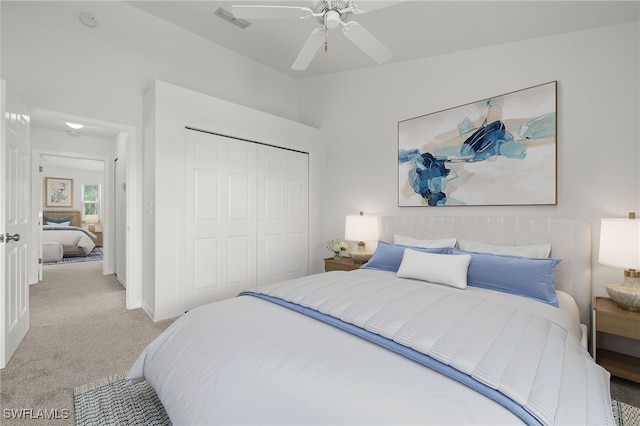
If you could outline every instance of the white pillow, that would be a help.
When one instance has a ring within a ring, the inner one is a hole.
[[[461,250],[484,253],[498,254],[534,258],[548,258],[550,254],[551,248],[550,244],[521,245],[517,246],[505,246],[495,245],[467,240],[460,239],[458,242],[458,246]]]
[[[467,272],[471,259],[471,255],[458,255],[438,254],[421,252],[407,248],[405,249],[402,261],[396,275],[401,278],[411,278],[450,286],[462,289],[465,289],[467,285]]]
[[[439,248],[454,247],[456,243],[456,238],[437,239],[431,240],[423,240],[405,236],[399,235],[394,235],[394,244],[408,246],[426,248]]]
[[[58,226],[70,226],[70,223],[72,222],[61,222],[59,223],[54,223],[51,225]]]

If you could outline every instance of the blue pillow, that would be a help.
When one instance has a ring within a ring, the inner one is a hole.
[[[361,269],[375,269],[387,271],[397,272],[403,259],[404,251],[407,247],[417,251],[440,254],[447,254],[449,249],[448,247],[442,248],[424,248],[390,244],[382,241],[380,241],[376,250],[370,260],[361,267]]]
[[[471,261],[469,265],[467,276],[468,285],[479,287],[527,297],[558,307],[559,305],[554,285],[555,267],[562,260],[553,258],[531,258],[494,254],[470,252],[451,248],[450,253],[454,255],[465,254],[471,255]]]
[[[73,218],[73,216],[69,216],[62,218],[56,218],[48,216],[44,216],[44,218],[47,224],[53,224],[53,223],[57,224],[67,222],[71,222]]]

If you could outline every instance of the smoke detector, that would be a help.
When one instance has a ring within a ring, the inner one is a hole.
[[[80,21],[86,26],[89,27],[93,28],[97,25],[97,21],[96,16],[89,12],[82,12],[79,16]]]

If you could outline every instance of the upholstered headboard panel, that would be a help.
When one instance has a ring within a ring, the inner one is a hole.
[[[547,243],[551,244],[551,257],[563,259],[556,267],[555,288],[573,296],[579,306],[581,323],[590,325],[591,295],[591,237],[590,224],[586,221],[566,219],[536,218],[490,218],[468,217],[390,216],[381,218],[380,240],[392,243],[395,234],[404,235],[424,239],[433,239],[453,237],[483,242],[498,245],[522,245]]]
[[[60,218],[64,218],[70,216],[72,216],[71,224],[69,225],[80,227],[82,219],[81,218],[81,212],[76,210],[52,210],[48,211],[43,211],[44,224],[46,224],[46,217]]]

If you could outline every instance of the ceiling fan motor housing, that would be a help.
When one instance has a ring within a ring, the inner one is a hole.
[[[316,17],[317,21],[322,24],[327,26],[329,28],[336,28],[341,21],[347,23],[351,17],[352,12],[348,11],[341,13],[339,11],[349,8],[349,0],[314,0],[311,8],[315,14],[323,14],[322,16]],[[327,13],[334,10],[337,13]]]

